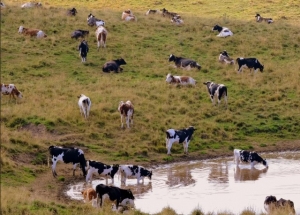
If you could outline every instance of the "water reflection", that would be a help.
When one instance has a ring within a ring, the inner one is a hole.
[[[150,181],[147,183],[143,183],[127,185],[128,186],[121,185],[121,188],[124,189],[129,189],[133,192],[136,197],[136,195],[138,196],[152,191],[152,182]]]
[[[191,170],[189,166],[185,165],[185,167],[181,167],[178,169],[169,168],[167,172],[167,179],[166,184],[170,185],[168,186],[171,187],[180,185],[183,186],[187,186],[191,184],[195,183],[195,181],[192,177],[191,172]]]
[[[261,176],[262,178],[262,174],[266,174],[269,168],[258,169],[254,167],[252,168],[241,168],[241,167],[237,165],[234,170],[234,177],[235,181],[253,181],[258,180]]]
[[[208,180],[211,182],[216,183],[228,183],[229,179],[228,178],[228,167],[227,162],[222,162],[220,163],[215,163],[211,166],[209,175],[208,176]]]

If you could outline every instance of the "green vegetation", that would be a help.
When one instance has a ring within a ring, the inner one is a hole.
[[[68,0],[53,0],[44,3],[44,7],[39,9],[21,9],[20,5],[25,2],[19,1],[7,2],[7,7],[1,10],[1,82],[6,84],[14,83],[24,96],[23,100],[9,101],[8,96],[1,95],[1,214],[96,214],[100,213],[95,209],[91,209],[90,205],[76,204],[58,200],[57,194],[70,180],[67,174],[54,180],[47,165],[48,149],[49,145],[77,146],[84,150],[87,158],[110,163],[129,162],[143,164],[172,162],[182,160],[207,158],[222,155],[231,155],[233,148],[240,148],[260,151],[299,148],[296,144],[288,144],[292,140],[299,140],[300,134],[299,94],[300,64],[299,6],[297,0],[275,0],[264,2],[254,0],[245,5],[245,1],[228,1],[221,5],[218,0],[186,1],[141,1],[131,0],[124,1]],[[183,128],[192,125],[198,129],[190,145],[188,157],[183,155],[183,146],[175,145],[172,149],[173,156],[167,156],[165,146],[165,130],[169,128]],[[241,74],[237,74],[237,65],[223,65],[218,62],[219,51],[226,50],[235,59],[239,57],[257,57],[265,67],[264,73],[251,74],[246,68]],[[229,104],[227,110],[223,105],[216,107],[212,106],[206,88],[202,83],[209,80],[228,85]],[[87,26],[86,17],[90,13],[106,21],[106,26],[108,31],[107,48],[97,52],[94,28]],[[117,108],[120,100],[131,100],[135,106],[134,125],[129,129],[120,129],[120,118]],[[79,42],[70,38],[71,33],[77,29],[85,29],[91,32],[87,39],[90,47],[86,63],[82,64],[77,49]],[[196,60],[203,68],[199,71],[193,70],[187,71],[176,69],[168,61],[168,57],[171,53]],[[147,9],[162,9],[163,7],[181,14],[185,23],[182,27],[173,25],[169,19],[158,16],[145,16]],[[168,73],[191,76],[198,81],[196,87],[182,87],[170,86],[165,83],[165,78]],[[123,57],[127,62],[122,73],[103,74],[102,66],[106,61]],[[81,116],[77,104],[79,94],[85,94],[93,100],[90,117],[87,121]],[[42,29],[49,37],[39,40],[18,34],[17,30],[21,24],[25,27]],[[210,28],[217,24],[231,28],[235,36],[228,38],[217,38]],[[138,18],[138,22],[124,22],[120,20],[122,11],[129,7]],[[254,17],[257,12],[275,19],[274,24],[256,23]],[[66,8],[77,7],[78,13],[76,17],[66,17]],[[177,214],[170,209],[166,208],[160,214]],[[201,210],[195,210],[192,214],[202,214]],[[109,213],[109,207],[99,214]],[[144,214],[138,210],[132,214]],[[246,211],[242,214],[255,214]],[[20,190],[16,194],[15,187]]]

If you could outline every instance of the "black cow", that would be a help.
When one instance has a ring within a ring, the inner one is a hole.
[[[86,175],[86,161],[84,156],[84,152],[80,149],[71,147],[70,148],[66,148],[54,146],[50,146],[48,150],[49,150],[50,154],[52,157],[52,172],[54,177],[58,176],[57,175],[56,170],[55,172],[56,165],[59,160],[64,162],[65,163],[73,163],[73,176],[75,176],[75,172],[77,164],[79,163],[83,173],[84,178]]]
[[[84,38],[84,37],[89,35],[89,31],[87,30],[83,30],[77,29],[79,30],[75,30],[71,35],[71,39],[72,38],[78,39],[80,37]]]
[[[289,200],[282,199],[282,198],[277,201],[276,197],[271,195],[266,197],[264,203],[264,207],[267,213],[271,213],[275,211],[276,210],[280,209],[284,209],[284,213],[291,214],[295,214],[295,210],[293,201]]]
[[[239,67],[238,72],[241,72],[243,68],[244,67],[249,68],[251,73],[252,68],[254,68],[256,74],[258,68],[261,72],[263,72],[264,66],[255,58],[237,58],[236,61],[238,63]]]
[[[201,68],[201,66],[195,61],[190,59],[179,57],[174,56],[176,55],[171,54],[169,57],[169,62],[173,61],[175,62],[175,66],[178,68],[184,68],[188,69],[193,68],[197,68],[199,71]]]
[[[105,63],[102,69],[102,71],[108,73],[112,71],[116,72],[117,74],[119,71],[123,71],[123,68],[119,67],[122,65],[126,65],[125,59],[121,58],[120,59],[109,61]]]
[[[192,126],[189,127],[189,128],[178,130],[172,129],[168,129],[166,132],[166,142],[167,154],[171,154],[171,150],[170,152],[173,143],[177,142],[179,143],[183,143],[184,149],[184,153],[188,154],[188,146],[193,134],[193,133],[196,129]]]
[[[67,15],[74,16],[76,15],[77,11],[75,8],[71,8],[73,9],[69,9],[67,12]]]
[[[220,104],[222,96],[223,98],[224,96],[225,103],[227,107],[227,87],[223,84],[217,84],[213,82],[209,81],[206,82],[202,83],[207,86],[207,89],[209,93],[212,102],[214,105],[214,97],[215,95],[218,100],[218,105]]]
[[[126,178],[129,177],[135,177],[137,178],[137,182],[138,184],[141,178],[143,183],[144,183],[144,177],[147,177],[151,180],[152,175],[152,171],[150,171],[141,166],[133,165],[121,165],[120,168],[120,170],[122,178],[122,181],[125,185],[126,181]]]
[[[83,40],[82,41],[79,45],[78,48],[80,56],[81,56],[82,62],[86,62],[87,54],[89,50],[89,47],[87,41]]]
[[[247,150],[234,149],[234,159],[237,165],[241,162],[249,163],[250,161],[252,169],[257,163],[261,163],[265,166],[268,167],[267,161],[258,155],[259,154],[255,152],[245,151]]]
[[[114,175],[118,172],[119,168],[119,165],[117,164],[111,165],[107,165],[103,163],[95,161],[89,160],[87,162],[87,168],[88,170],[86,178],[86,182],[88,182],[92,180],[92,176],[94,173],[98,173],[99,175],[106,176],[110,176],[112,180],[112,183],[114,183]],[[107,177],[106,179],[106,184],[107,182]]]
[[[119,204],[122,205],[127,206],[128,204],[132,206],[133,208],[134,204],[134,198],[133,194],[130,189],[122,189],[117,187],[111,186],[107,186],[103,184],[98,184],[96,187],[97,199],[97,203],[100,196],[100,207],[102,207],[103,197],[106,193],[111,201],[116,201],[116,208],[118,209]]]

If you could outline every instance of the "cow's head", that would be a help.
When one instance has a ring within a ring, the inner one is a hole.
[[[95,17],[90,13],[87,18],[87,21],[92,18]]]
[[[164,13],[168,11],[164,8],[160,10]]]
[[[121,58],[117,60],[119,65],[126,65],[127,64],[123,58]]]
[[[169,62],[174,61],[175,61],[176,58],[175,55],[171,54],[169,57]]]
[[[220,53],[220,54],[229,58],[229,56],[226,50],[225,50],[221,52]]]
[[[277,201],[276,197],[271,195],[272,196],[267,196],[265,199],[264,203],[267,204],[276,203]]]
[[[264,66],[265,65],[260,65],[259,68],[260,72],[263,72]]]
[[[151,180],[152,175],[152,171],[148,171],[148,175],[147,175],[150,180]]]
[[[129,189],[127,191],[127,198],[134,200],[135,198],[133,195],[132,191]]]
[[[260,17],[260,14],[257,13],[255,17],[257,18]]]
[[[23,26],[20,26],[18,30],[18,33],[22,33],[24,28]]]
[[[217,31],[221,32],[223,28],[221,26],[217,25],[215,25],[212,29],[212,31],[218,30]]]
[[[171,83],[172,82],[174,78],[172,74],[171,76],[170,72],[166,77],[166,82]]]

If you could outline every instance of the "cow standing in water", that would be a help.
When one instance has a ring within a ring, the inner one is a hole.
[[[240,162],[249,163],[250,163],[252,168],[257,164],[260,163],[267,167],[268,167],[267,161],[261,157],[261,156],[257,154],[259,153],[247,151],[246,150],[234,149],[234,160],[236,163],[236,165],[239,165]]]

